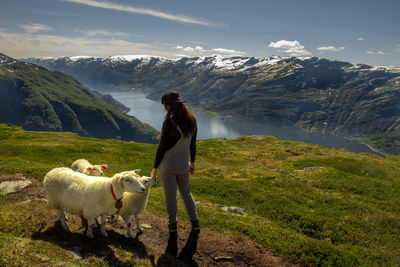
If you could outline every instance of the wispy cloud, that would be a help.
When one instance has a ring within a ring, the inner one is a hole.
[[[361,41],[365,40],[364,39],[363,37],[360,37],[356,40]]]
[[[282,40],[275,42],[270,42],[269,47],[273,48],[278,49],[278,52],[282,52],[290,55],[291,56],[309,56],[313,55],[310,52],[306,51],[304,46],[300,44],[297,40],[293,41]]]
[[[215,54],[222,54],[228,56],[234,56],[243,55],[246,53],[237,50],[221,48],[205,49],[204,48],[200,46],[193,47],[187,46],[189,47],[184,47],[179,45],[175,47],[174,48],[182,51],[188,54],[184,55],[187,56],[205,56]],[[179,54],[182,55],[184,54]]]
[[[330,51],[339,52],[344,50],[346,48],[342,46],[343,47],[327,46],[321,46],[323,47],[319,47],[316,49],[323,52],[328,51]]]
[[[62,1],[80,4],[99,8],[115,10],[120,11],[148,15],[168,20],[186,23],[191,24],[195,24],[199,25],[216,27],[218,25],[204,19],[198,19],[190,17],[183,15],[179,15],[171,14],[151,9],[140,8],[136,7],[118,4],[107,2],[101,2],[93,0],[62,0]]]
[[[366,54],[371,55],[383,55],[387,54],[382,51],[375,51],[377,52],[373,51],[366,51]]]
[[[73,30],[76,32],[78,32],[84,34],[84,35],[89,37],[96,36],[113,37],[117,37],[121,38],[123,37],[127,37],[131,34],[120,32],[109,31],[103,30],[94,30],[88,31],[77,29]]]
[[[157,50],[152,45],[143,43],[132,42],[116,38],[112,38],[93,36],[72,37],[44,34],[23,34],[11,33],[0,31],[0,51],[8,55],[19,58],[34,57],[48,57],[71,56],[81,55],[94,56],[110,56],[124,54],[147,54],[159,56],[171,57],[172,53]]]
[[[54,30],[53,28],[47,25],[32,23],[28,25],[21,25],[21,26],[25,31],[26,32],[31,34],[34,33],[41,31],[50,31]]]

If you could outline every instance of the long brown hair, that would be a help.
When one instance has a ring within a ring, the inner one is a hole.
[[[188,136],[197,132],[197,125],[196,118],[192,112],[182,103],[178,102],[175,102],[166,104],[168,112],[165,117],[165,123],[160,135],[161,137],[166,134],[171,137],[176,138],[180,135],[179,131],[177,130],[176,125],[178,125],[181,130],[184,137],[188,137]]]

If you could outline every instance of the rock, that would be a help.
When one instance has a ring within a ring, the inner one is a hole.
[[[218,256],[214,257],[214,260],[218,262],[223,261],[233,261],[233,257],[229,256]]]
[[[231,206],[230,206],[228,210],[230,212],[236,215],[243,216],[247,215],[246,214],[244,211],[244,209],[239,207]]]
[[[234,206],[230,206],[230,207],[224,205],[220,205],[221,209],[226,212],[230,212],[236,215],[241,216],[246,216],[246,213],[245,213],[243,208],[238,207]]]
[[[12,193],[13,193],[30,185],[31,183],[31,181],[27,180],[20,180],[16,181],[5,181],[0,183],[0,194],[2,195],[6,195]]]
[[[80,248],[78,247],[73,247],[71,251],[71,255],[73,259],[80,260],[82,259],[82,255],[80,255]]]
[[[142,223],[141,226],[142,227],[146,229],[151,229],[152,227],[150,224]]]
[[[313,167],[306,167],[302,169],[298,170],[296,170],[294,171],[301,172],[308,171],[312,170],[326,168],[323,166],[315,166]]]
[[[226,212],[227,212],[229,208],[227,206],[221,205],[220,204],[221,209]]]

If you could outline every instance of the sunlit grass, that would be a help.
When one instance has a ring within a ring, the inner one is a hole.
[[[200,201],[198,209],[202,225],[232,234],[245,236],[257,242],[287,260],[317,265],[366,266],[389,266],[400,262],[400,185],[400,157],[381,157],[367,153],[355,154],[342,149],[335,149],[309,144],[280,140],[270,136],[257,136],[232,139],[215,139],[198,141],[197,172],[191,178],[192,191],[196,201]],[[21,173],[30,178],[41,180],[47,171],[55,167],[68,166],[77,158],[85,158],[94,163],[106,163],[110,167],[105,171],[108,176],[127,169],[140,168],[145,176],[150,174],[157,145],[111,140],[90,139],[67,133],[45,133],[25,132],[17,128],[2,125],[0,129],[0,173]],[[11,196],[0,200],[0,233],[10,240],[17,238],[29,238],[39,226],[55,219],[55,214],[43,204],[38,205],[38,210],[19,207]],[[159,182],[151,191],[148,210],[166,217],[164,198]],[[219,205],[243,207],[247,215],[242,217],[223,211]],[[179,202],[179,216],[181,220],[188,220],[183,204]],[[3,241],[3,246],[12,248],[11,241]],[[42,218],[34,219],[37,213],[43,213]],[[18,218],[25,215],[19,223]]]

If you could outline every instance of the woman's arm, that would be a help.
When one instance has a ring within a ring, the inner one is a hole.
[[[197,131],[193,133],[190,145],[190,162],[193,163],[195,162],[196,152],[196,143],[197,135]]]
[[[192,135],[192,137],[190,145],[190,174],[193,174],[195,171],[195,163],[196,151],[196,147],[197,131]]]

